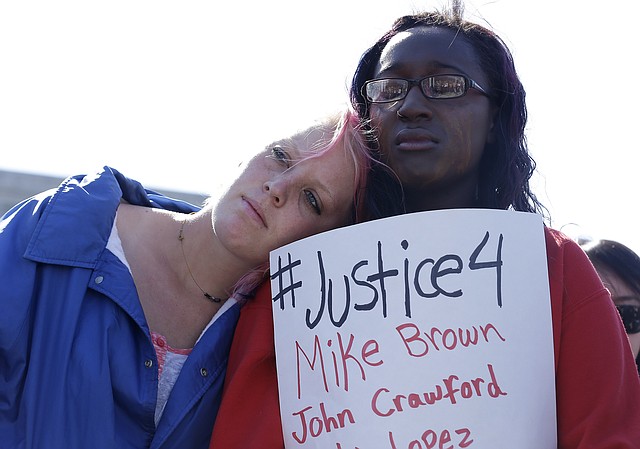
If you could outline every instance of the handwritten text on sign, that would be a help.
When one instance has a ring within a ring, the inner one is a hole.
[[[419,449],[426,448],[555,448],[555,399],[550,306],[542,219],[534,214],[484,210],[451,210],[406,215],[336,230],[283,247],[271,253],[271,277],[281,409],[286,447]]]

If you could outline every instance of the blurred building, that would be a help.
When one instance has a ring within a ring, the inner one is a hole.
[[[4,214],[7,210],[20,201],[33,195],[54,187],[56,187],[62,182],[63,178],[34,174],[11,171],[0,170],[0,215]],[[174,191],[156,188],[144,185],[148,188],[173,198],[180,199],[196,205],[201,205],[207,196],[196,193]]]

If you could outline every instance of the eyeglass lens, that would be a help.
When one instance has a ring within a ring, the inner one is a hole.
[[[628,305],[617,305],[616,307],[621,317],[627,334],[634,334],[640,332],[640,306]]]
[[[419,85],[421,90],[426,97],[438,99],[456,98],[464,95],[470,87],[466,78],[460,75],[436,75],[417,80],[394,79],[396,78],[374,80],[369,82],[365,86],[366,94],[369,100],[373,102],[389,102],[403,99],[413,85]]]
[[[426,96],[436,98],[453,98],[461,96],[465,94],[467,90],[467,83],[465,78],[461,76],[446,75],[444,76],[428,78],[422,81],[421,88]]]

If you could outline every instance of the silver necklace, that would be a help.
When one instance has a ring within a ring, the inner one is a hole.
[[[191,278],[195,284],[202,293],[205,298],[210,301],[215,303],[219,303],[223,300],[210,294],[200,287],[200,286],[193,275],[187,260],[185,253],[183,244],[184,236],[184,227],[187,220],[183,220],[179,231],[178,238],[183,256],[184,261]]]

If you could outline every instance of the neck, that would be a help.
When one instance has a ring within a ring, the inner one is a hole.
[[[211,298],[227,299],[233,292],[233,287],[241,276],[251,268],[231,257],[220,243],[212,228],[210,211],[205,213],[188,216],[177,216],[179,230],[175,232],[178,254],[180,262],[176,264],[176,270],[187,291],[194,290],[208,299],[216,302],[220,302]]]
[[[213,234],[210,216],[205,212],[190,216],[151,208],[122,204],[119,208],[117,225],[125,254],[129,263],[144,314],[150,329],[165,336],[171,346],[183,348],[192,347],[204,328],[223,304],[207,300],[191,278],[185,263],[185,256],[189,263],[194,277],[208,294],[226,299],[236,281],[247,268],[229,262],[230,256],[224,257],[224,252],[219,250]],[[178,238],[180,228],[185,217],[189,219],[184,229],[184,257]]]
[[[425,191],[421,191],[415,192],[405,191],[405,200],[407,212],[414,212],[449,209],[470,208],[478,207],[475,199],[475,195],[470,195],[458,196],[450,194],[440,195],[435,195],[431,192]]]
[[[404,185],[405,204],[408,212],[416,212],[434,210],[469,208],[477,207],[477,181],[476,177],[471,177],[467,179],[459,179],[454,181],[449,184],[439,185],[426,184],[416,185]]]

